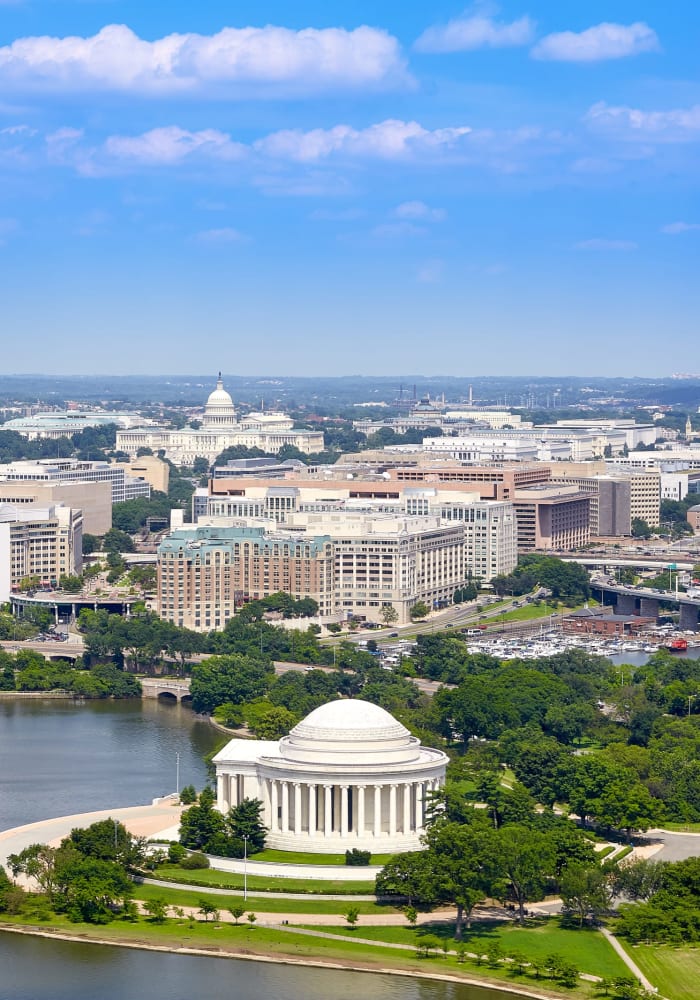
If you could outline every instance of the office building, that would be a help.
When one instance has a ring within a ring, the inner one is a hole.
[[[18,590],[23,581],[32,581],[38,587],[55,588],[63,575],[72,575],[82,573],[82,511],[58,504],[43,508],[32,505],[19,505],[1,504],[0,509],[0,602],[8,601],[12,592]]]

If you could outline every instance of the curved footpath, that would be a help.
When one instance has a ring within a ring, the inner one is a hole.
[[[0,832],[0,865],[6,866],[8,856],[36,842],[56,845],[75,828],[110,818],[122,822],[133,835],[153,838],[174,839],[183,807],[161,799],[148,806],[135,806],[70,815],[41,821]],[[671,853],[675,860],[700,854],[700,838],[692,835],[659,830],[649,831],[654,839],[663,842],[664,854]],[[341,914],[274,913],[274,921],[267,925],[281,928],[283,920],[293,925],[313,923],[323,926],[336,926],[346,924]],[[542,998],[553,994],[515,989],[504,985],[446,975],[428,975],[422,977],[479,985],[527,996]],[[265,897],[294,900],[314,898],[320,900],[348,901],[352,899],[373,900],[374,896],[331,895],[277,892],[264,892]],[[602,931],[610,944],[646,989],[656,992],[653,986],[620,944],[609,931]],[[86,937],[53,933],[34,928],[17,928],[5,926],[3,930],[49,937],[85,941]],[[420,972],[398,972],[394,970],[367,969],[356,965],[343,966],[333,963],[305,960],[302,964],[333,968],[355,968],[359,971],[384,971],[403,975],[420,976]],[[380,926],[396,923],[396,914],[364,914],[361,919],[364,926]],[[453,910],[441,910],[418,915],[419,924],[452,919]],[[204,888],[146,878],[142,882],[191,891]],[[508,914],[499,908],[479,910],[478,919],[502,919]],[[146,949],[197,954],[212,954],[206,950],[162,948],[144,944],[137,944]],[[243,890],[230,890],[214,886],[205,889],[211,895],[243,896]],[[97,943],[134,947],[134,944],[100,939]],[[285,956],[275,956],[266,960],[299,964]],[[229,957],[264,959],[260,956],[230,953]],[[553,903],[544,903],[537,909],[545,913]],[[248,895],[255,896],[257,891],[251,890]]]

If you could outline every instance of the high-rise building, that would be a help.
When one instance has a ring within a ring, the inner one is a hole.
[[[32,580],[37,586],[56,587],[62,575],[79,574],[82,570],[82,511],[58,504],[43,508],[32,505],[20,506],[1,504],[0,509],[0,601],[5,602],[24,580]]]

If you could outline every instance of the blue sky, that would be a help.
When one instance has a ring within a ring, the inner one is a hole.
[[[698,202],[700,5],[691,2],[507,0],[501,3],[309,2],[123,2],[116,0],[0,0],[0,326],[4,372],[185,372],[223,369],[248,374],[662,374],[697,369],[700,304],[700,206]]]

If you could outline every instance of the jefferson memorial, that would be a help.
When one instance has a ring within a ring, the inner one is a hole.
[[[279,741],[233,739],[214,757],[217,779],[217,808],[224,813],[245,799],[258,799],[264,803],[263,818],[268,831],[266,846],[279,850],[337,853],[354,848],[385,854],[421,848],[428,794],[443,785],[448,758],[442,751],[426,747],[386,710],[360,699],[340,699],[315,709]]]

